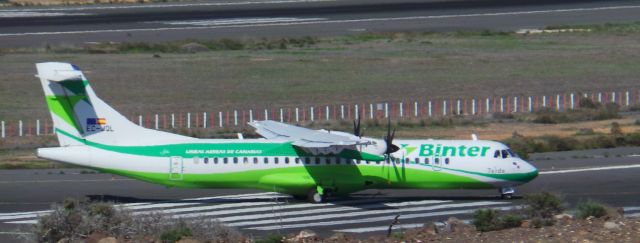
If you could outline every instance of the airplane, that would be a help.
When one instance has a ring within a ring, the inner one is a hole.
[[[200,139],[141,127],[130,121],[98,97],[81,70],[73,64],[56,62],[36,63],[37,71],[60,146],[36,149],[38,157],[170,187],[197,188],[251,188],[288,194],[297,199],[318,203],[326,202],[329,196],[346,196],[351,193],[367,189],[497,189],[503,198],[511,198],[515,191],[513,187],[529,182],[539,175],[537,169],[499,142],[473,139],[469,140],[394,140],[395,132],[388,123],[387,136],[381,139],[362,136],[359,121],[354,123],[354,133],[310,129],[268,120],[249,122],[263,138],[247,139]]]

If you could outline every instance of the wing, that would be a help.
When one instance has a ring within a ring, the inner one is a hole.
[[[368,144],[368,141],[363,141],[357,137],[352,135],[340,132],[333,133],[325,130],[313,130],[309,129],[273,121],[267,120],[263,121],[253,121],[248,124],[255,128],[257,133],[267,139],[280,139],[293,141],[293,145],[305,148],[347,147],[351,146]]]

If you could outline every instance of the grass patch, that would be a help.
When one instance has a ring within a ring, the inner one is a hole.
[[[485,232],[490,231],[500,230],[509,228],[520,227],[524,218],[520,215],[512,213],[506,213],[499,210],[491,209],[481,209],[475,211],[473,217],[472,223],[476,228],[479,231]]]

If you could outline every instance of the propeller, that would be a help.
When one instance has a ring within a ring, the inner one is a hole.
[[[362,137],[363,133],[361,129],[361,122],[360,124],[361,119],[358,117],[357,119],[353,121],[353,131],[354,135],[358,137]],[[357,120],[357,124],[356,122]]]
[[[391,119],[389,116],[388,121],[387,134],[384,138],[384,139],[386,145],[386,149],[385,154],[386,154],[388,158],[390,154],[395,152],[399,150],[399,148],[397,145],[393,144],[393,139],[395,135],[395,127],[392,132],[391,127]]]

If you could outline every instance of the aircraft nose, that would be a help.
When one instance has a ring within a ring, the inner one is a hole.
[[[525,181],[530,181],[536,178],[539,174],[539,172],[536,167],[527,162],[523,160],[522,159],[523,164],[524,164],[528,167],[526,175]]]

